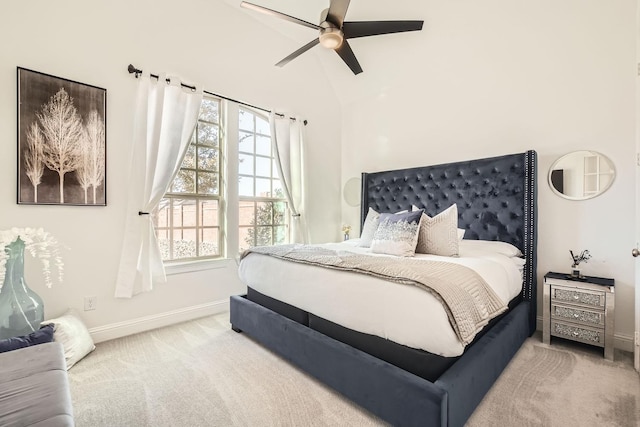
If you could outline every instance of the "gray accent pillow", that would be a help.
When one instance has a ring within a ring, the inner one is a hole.
[[[416,251],[418,253],[457,257],[459,255],[458,220],[457,204],[452,205],[432,218],[423,213]]]
[[[421,220],[424,214],[422,210],[412,212],[393,214],[386,213],[380,214],[378,227],[375,232],[371,247],[372,252],[401,256],[414,256],[419,233]]]
[[[376,231],[378,227],[380,214],[376,211],[371,208],[370,207],[362,229],[360,237],[360,242],[356,245],[359,247],[370,247]],[[398,214],[407,212],[407,209],[402,211],[396,212]],[[416,210],[417,208],[413,209]]]

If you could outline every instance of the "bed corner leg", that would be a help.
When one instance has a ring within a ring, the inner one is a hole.
[[[238,333],[242,333],[242,330],[232,325],[231,328],[234,332]]]

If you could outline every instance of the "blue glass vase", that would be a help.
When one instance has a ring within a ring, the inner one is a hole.
[[[24,279],[24,255],[25,243],[19,238],[6,246],[4,250],[8,257],[5,267],[5,276],[3,285],[0,291],[0,339],[25,335],[39,329],[44,319],[44,308],[42,298],[28,287]]]

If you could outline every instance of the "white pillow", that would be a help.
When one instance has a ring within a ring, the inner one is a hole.
[[[432,218],[423,213],[416,251],[416,252],[443,256],[459,256],[459,251],[458,222],[457,205],[453,204],[448,208]]]
[[[423,214],[423,210],[413,212],[407,212],[394,214],[384,213],[380,215],[379,224],[371,244],[371,251],[375,253],[380,253],[401,256],[414,256]]]
[[[54,334],[53,338],[55,342],[60,342],[63,346],[67,370],[88,354],[95,349],[94,343],[86,327],[77,314],[75,310],[69,309],[65,314],[59,317],[42,322],[42,325],[54,323]]]
[[[466,231],[465,229],[457,228],[457,232],[458,238],[461,242],[463,239]],[[421,209],[416,206],[417,205],[412,205],[412,211],[418,210]]]
[[[369,208],[360,236],[360,241],[358,244],[359,247],[370,247],[376,230],[377,230],[379,221],[380,214],[371,208]]]
[[[474,250],[478,250],[482,251],[499,253],[508,257],[519,257],[523,255],[519,249],[513,245],[505,242],[499,241],[473,240],[465,240],[460,243],[461,248],[468,248]]]

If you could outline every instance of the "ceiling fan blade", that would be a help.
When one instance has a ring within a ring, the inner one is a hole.
[[[359,74],[363,71],[350,46],[346,40],[344,40],[341,45],[341,46],[334,50],[338,53],[338,54],[349,67],[355,75]]]
[[[294,17],[277,11],[244,1],[242,1],[240,5],[241,7],[249,9],[265,14],[279,18],[308,27],[309,28],[318,30],[322,28],[317,25]]]
[[[318,44],[319,44],[319,40],[320,39],[316,38],[310,42],[297,50],[280,61],[276,64],[274,65],[281,67],[285,65],[300,55],[313,47]]]
[[[424,21],[358,21],[354,22],[344,22],[343,25],[342,30],[346,39],[394,33],[412,31],[418,31],[422,29]]]
[[[327,15],[328,20],[333,23],[339,28],[341,28],[348,8],[351,0],[331,0],[329,9]]]

